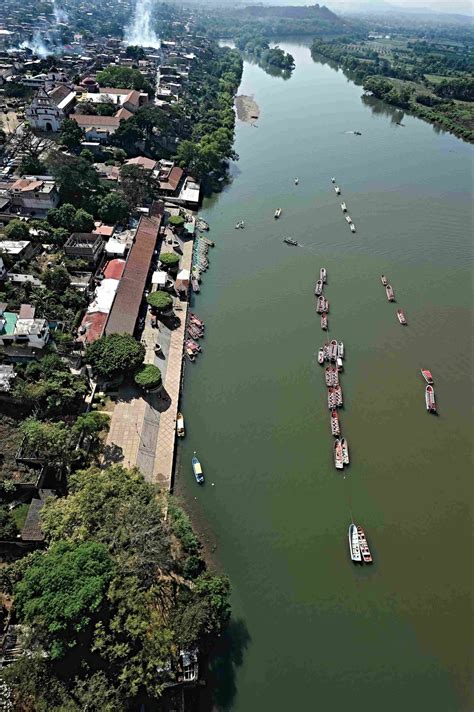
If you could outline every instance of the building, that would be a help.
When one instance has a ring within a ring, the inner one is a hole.
[[[73,233],[64,244],[64,251],[67,257],[86,260],[90,267],[95,267],[98,263],[104,249],[104,241],[101,235],[90,233]]]
[[[25,214],[42,217],[51,209],[56,207],[59,203],[59,194],[54,180],[48,177],[34,176],[25,176],[13,183],[10,190],[12,210],[20,214]]]
[[[129,159],[125,161],[125,165],[133,166],[137,166],[146,170],[153,171],[157,168],[157,161],[143,156],[140,156],[135,158]]]
[[[161,160],[159,171],[157,176],[159,183],[159,194],[165,197],[173,197],[178,195],[178,190],[184,174],[183,169],[177,166],[171,161]]]
[[[79,336],[78,340],[86,344],[91,343],[102,336],[126,263],[124,259],[113,259],[108,262],[103,271],[103,279],[95,290],[93,299],[88,308],[79,328]]]
[[[178,197],[180,202],[187,207],[194,209],[198,207],[200,199],[200,185],[195,179],[190,176],[188,176],[185,180]]]
[[[84,131],[86,141],[97,141],[100,143],[107,143],[110,136],[114,134],[121,122],[130,118],[133,114],[125,109],[120,109],[115,116],[84,115],[76,114],[70,116]]]
[[[76,102],[76,92],[65,84],[61,84],[48,92],[44,89],[40,89],[30,104],[25,111],[26,118],[34,129],[50,132],[58,132],[62,121],[69,116]]]
[[[125,267],[105,329],[105,334],[122,333],[133,334],[139,313],[145,287],[155,251],[162,218],[153,218],[142,216],[131,248],[128,257]]]
[[[18,259],[29,259],[35,254],[35,249],[30,241],[22,241],[0,240],[0,254],[3,253]]]
[[[142,106],[148,103],[148,94],[135,90],[116,88],[99,88],[94,86],[93,90],[83,93],[78,97],[78,101],[89,103],[106,103],[116,105],[118,109],[123,108],[134,113]]]
[[[33,349],[42,349],[48,343],[50,336],[49,326],[45,318],[35,318],[35,307],[27,304],[22,304],[18,313],[10,312],[6,312],[6,303],[0,304],[0,346],[21,345],[27,346]]]

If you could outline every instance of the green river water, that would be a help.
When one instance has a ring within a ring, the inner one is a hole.
[[[216,245],[194,309],[207,325],[202,356],[187,366],[182,404],[188,436],[180,445],[176,489],[213,554],[216,565],[230,576],[233,620],[213,662],[211,679],[201,707],[246,712],[301,710],[387,712],[419,710],[455,712],[472,710],[472,431],[472,147],[430,125],[373,100],[361,100],[362,90],[328,63],[314,61],[305,45],[282,43],[296,58],[297,67],[288,81],[246,62],[240,93],[253,94],[262,111],[257,128],[238,122],[233,183],[206,203],[201,215],[209,221]],[[335,471],[323,372],[315,356],[324,339],[315,310],[314,285],[321,265],[328,269],[329,337],[344,341],[346,354],[342,385],[346,404],[339,417],[350,446],[351,464],[345,477]],[[375,560],[373,567],[355,567],[349,560],[346,532],[352,517],[365,528]],[[440,416],[429,416],[425,409],[422,366],[433,372]],[[190,465],[193,449],[198,451],[207,479],[202,489],[195,484]],[[397,305],[388,304],[379,274],[386,273],[395,290]],[[339,206],[344,199],[358,231],[352,236]],[[399,326],[395,308],[404,308],[409,326]],[[281,244],[284,236],[296,238],[303,246],[295,248]],[[330,178],[334,175],[342,189],[341,199],[334,192]],[[284,210],[279,222],[272,217],[277,206]],[[243,217],[246,229],[237,231],[233,225]]]

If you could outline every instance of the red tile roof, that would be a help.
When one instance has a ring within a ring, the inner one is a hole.
[[[160,189],[165,190],[175,190],[179,184],[183,175],[183,171],[180,167],[175,166],[171,170],[166,181],[160,181]]]
[[[108,262],[103,271],[105,278],[110,279],[115,279],[120,280],[123,274],[126,262],[126,260],[122,259],[113,259]]]
[[[115,116],[82,115],[78,114],[74,114],[69,117],[78,123],[82,127],[113,127],[117,128],[120,123],[120,119]]]
[[[86,343],[91,343],[101,337],[108,317],[108,313],[102,312],[95,312],[91,313],[86,313],[80,325],[86,329],[85,333],[80,339]]]
[[[143,216],[140,220],[133,244],[130,250],[123,274],[109,316],[105,331],[106,334],[119,333],[133,334],[146,284],[148,274],[156,244],[162,218],[151,218]]]

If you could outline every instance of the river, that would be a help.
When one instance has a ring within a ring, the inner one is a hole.
[[[254,95],[262,113],[257,128],[238,122],[232,184],[203,205],[216,245],[194,309],[208,326],[198,361],[187,366],[182,404],[188,436],[180,445],[176,490],[213,553],[216,565],[230,576],[233,620],[214,660],[208,693],[216,709],[249,712],[300,710],[387,712],[428,709],[432,712],[471,711],[472,629],[472,418],[472,147],[424,122],[373,100],[362,101],[361,89],[328,63],[314,61],[304,44],[281,43],[297,60],[292,77],[285,81],[246,61],[240,93]],[[346,405],[339,416],[350,445],[351,463],[345,477],[335,471],[323,373],[315,354],[324,340],[315,311],[314,286],[321,265],[328,269],[329,335],[345,342],[346,357],[342,383]],[[348,558],[347,529],[352,517],[365,528],[375,559],[373,567],[354,567]],[[425,409],[422,367],[433,372],[440,416],[429,416]],[[189,463],[194,449],[198,451],[207,478],[204,488],[196,486]],[[379,274],[389,276],[398,304],[388,304]],[[358,231],[352,236],[340,210],[340,200],[345,200]],[[396,307],[404,308],[409,326],[398,325]],[[297,239],[303,247],[282,245],[285,235]],[[334,192],[330,178],[334,175],[342,189],[341,199]],[[234,224],[243,217],[246,229],[235,231]],[[272,217],[277,206],[284,210],[279,222]]]

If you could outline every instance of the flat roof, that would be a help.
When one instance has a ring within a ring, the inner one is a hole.
[[[146,216],[141,216],[133,244],[130,250],[120,283],[109,316],[105,331],[107,335],[115,333],[124,333],[133,334],[147,280],[148,273],[153,256],[161,223],[161,218],[150,218]]]

